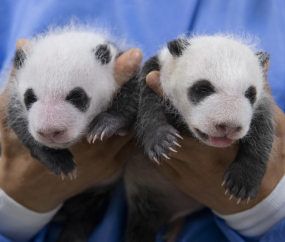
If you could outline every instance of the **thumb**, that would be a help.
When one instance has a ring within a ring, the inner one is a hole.
[[[137,49],[132,49],[124,53],[116,59],[115,64],[114,71],[114,75],[115,79],[119,85],[120,86],[121,86],[131,78],[138,69],[142,61],[142,54],[141,50]]]
[[[161,86],[160,77],[160,73],[157,71],[153,71],[149,73],[146,78],[146,82],[149,87],[160,96],[163,96],[163,94]]]

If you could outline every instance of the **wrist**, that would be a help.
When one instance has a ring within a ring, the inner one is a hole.
[[[30,210],[18,203],[10,197],[2,190],[0,188],[0,201],[1,199],[0,208],[0,234],[11,240],[16,242],[19,241],[29,241],[31,237],[33,237],[40,230],[50,221],[60,208],[60,206],[46,213],[38,213],[34,211]]]
[[[274,189],[268,196],[255,206],[251,208],[244,211],[232,214],[226,215],[222,215],[213,210],[213,212],[218,216],[224,220],[228,226],[234,229],[244,236],[251,237],[259,237],[266,233],[270,229],[275,225],[285,218],[285,193],[283,192],[285,188],[285,176],[283,176],[276,187]]]
[[[54,180],[62,181],[50,174],[48,170],[41,164],[35,160],[31,159],[29,154],[25,154],[25,152],[18,154],[17,158],[9,159],[5,156],[1,156],[0,169],[0,186],[3,191],[12,199],[26,208],[31,210],[35,212],[42,213],[48,212],[56,208],[64,201],[51,190],[56,190],[57,186]],[[13,163],[18,163],[22,166],[13,167]],[[30,169],[26,168],[30,165]]]

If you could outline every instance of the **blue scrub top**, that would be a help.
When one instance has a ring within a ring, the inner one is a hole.
[[[200,34],[212,34],[218,32],[235,34],[244,36],[249,34],[259,38],[259,46],[270,54],[271,64],[268,76],[274,99],[281,109],[285,110],[285,0],[279,0],[190,0],[179,0],[175,1],[169,0],[107,0],[47,0],[43,1],[33,0],[1,0],[0,7],[0,69],[3,73],[7,65],[11,63],[15,50],[15,44],[18,38],[26,38],[32,35],[45,31],[50,24],[60,26],[68,24],[72,16],[83,22],[88,22],[92,25],[109,29],[113,35],[127,39],[127,42],[143,51],[145,60],[154,55],[167,41],[171,40],[188,31]],[[272,241],[276,242],[285,241],[285,219],[273,228],[261,239],[254,239],[244,238],[225,224],[223,220],[219,219],[208,210],[204,210],[188,217],[178,240],[179,242],[194,241],[209,241],[213,242],[232,241]],[[124,191],[120,187],[111,202],[104,218],[94,232],[89,241],[115,242],[124,241],[123,237],[126,221],[126,203],[124,197]],[[32,240],[37,242],[54,241],[59,230],[60,226],[56,224],[49,224]],[[157,237],[157,241],[162,241],[163,229]],[[9,240],[1,237],[0,242]],[[2,81],[0,86],[7,84]]]

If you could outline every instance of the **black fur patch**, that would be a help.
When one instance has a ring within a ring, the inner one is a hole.
[[[80,87],[76,87],[70,92],[66,98],[66,101],[70,102],[72,104],[81,111],[84,112],[89,108],[90,104],[90,99],[87,95],[85,91]]]
[[[17,50],[15,54],[14,61],[14,66],[16,69],[20,69],[23,65],[26,58],[26,55],[24,51],[22,50]]]
[[[95,50],[95,57],[100,61],[102,65],[108,64],[111,60],[111,54],[110,49],[109,49],[107,44],[102,45],[102,44],[98,46],[97,47]]]
[[[257,52],[256,54],[258,57],[261,65],[263,68],[268,61],[270,56],[268,53],[260,51],[261,52]]]
[[[245,97],[249,99],[250,103],[253,105],[255,103],[256,99],[256,92],[257,94],[256,89],[254,86],[250,86],[246,91],[245,93]]]
[[[31,108],[32,104],[36,102],[38,100],[33,90],[34,89],[28,88],[30,89],[27,89],[24,95],[24,102],[27,109],[28,111]]]
[[[189,88],[188,95],[188,96],[190,100],[193,104],[197,104],[207,97],[216,92],[214,87],[209,81],[205,80],[201,80],[196,82]]]
[[[160,71],[160,65],[157,56],[155,56],[146,61],[144,65],[140,74],[140,95],[138,116],[137,127],[137,135],[138,139],[144,147],[145,153],[149,159],[153,160],[155,158],[159,160],[163,158],[162,154],[169,154],[169,148],[175,148],[175,143],[173,142],[178,142],[176,134],[180,133],[172,126],[173,122],[182,123],[180,115],[175,115],[178,114],[172,105],[168,104],[149,87],[146,83],[146,76],[152,71]]]
[[[168,48],[170,52],[173,56],[178,57],[182,55],[184,50],[185,50],[188,45],[190,45],[190,44],[187,40],[183,39],[175,39],[175,40],[168,42],[167,43]]]

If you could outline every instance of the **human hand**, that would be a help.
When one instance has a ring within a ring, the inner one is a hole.
[[[132,133],[122,137],[118,136],[93,144],[89,144],[85,139],[69,148],[74,156],[77,169],[77,179],[74,180],[66,179],[62,181],[60,177],[52,175],[50,171],[38,161],[33,159],[30,154],[29,150],[22,145],[15,134],[7,125],[7,120],[5,119],[8,97],[7,89],[0,95],[0,125],[2,150],[0,166],[0,187],[11,197],[19,203],[28,208],[37,212],[45,212],[50,211],[69,198],[111,177],[120,170],[133,148]],[[119,85],[122,85],[129,80],[138,68],[142,60],[142,54],[140,50],[136,49],[131,49],[120,56],[116,61],[114,69],[115,78]],[[26,40],[17,40],[17,49],[26,44]],[[13,69],[10,75],[14,75],[15,70]]]
[[[229,201],[230,195],[225,193],[225,189],[221,186],[223,176],[226,170],[235,158],[238,149],[238,145],[233,145],[224,149],[207,146],[196,139],[188,136],[186,134],[182,135],[184,140],[180,140],[181,148],[178,147],[177,153],[170,153],[171,160],[166,160],[160,165],[158,165],[159,170],[167,176],[182,191],[200,202],[206,206],[216,211],[221,214],[230,214],[242,211],[251,208],[268,196],[278,183],[285,173],[285,116],[282,110],[273,102],[274,111],[276,118],[276,137],[274,141],[271,157],[268,163],[266,173],[263,179],[260,190],[256,198],[248,203],[244,200],[238,204],[236,198]],[[158,95],[162,95],[162,92],[159,79],[159,72],[150,72],[146,79],[147,83]],[[267,87],[269,92],[269,85]],[[269,66],[268,63],[267,71]]]

